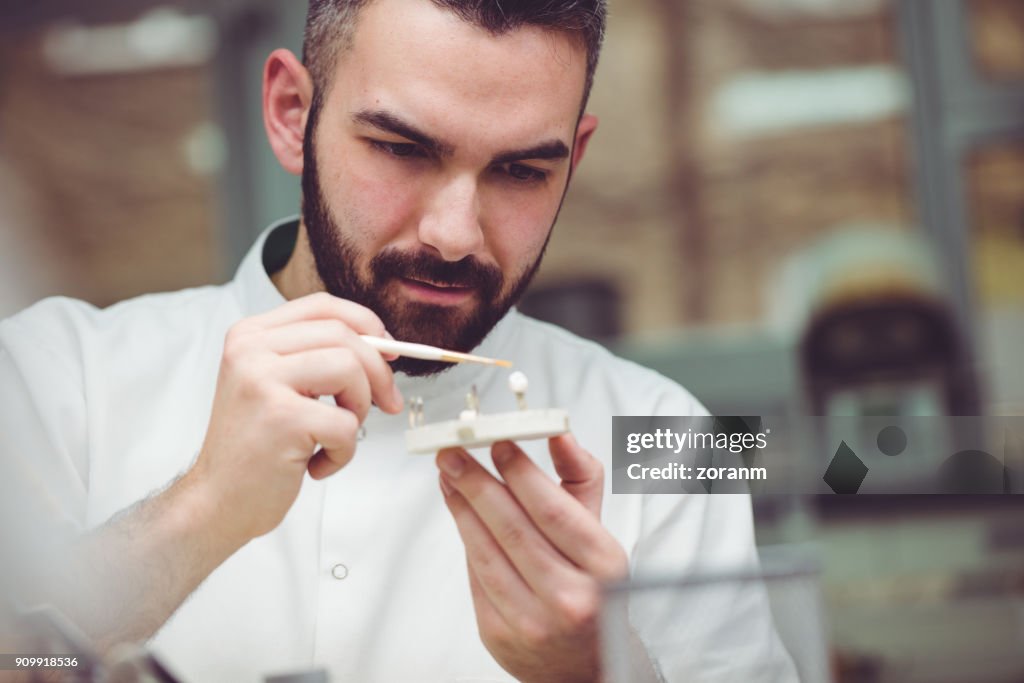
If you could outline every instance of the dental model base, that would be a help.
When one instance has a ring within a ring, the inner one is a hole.
[[[518,411],[482,415],[479,410],[479,402],[475,387],[467,396],[467,405],[457,419],[429,424],[424,424],[424,406],[422,398],[413,398],[409,403],[410,429],[406,431],[406,442],[408,450],[413,453],[435,453],[440,449],[452,447],[472,448],[487,446],[497,441],[508,440],[519,441],[546,438],[569,432],[568,412],[561,409],[528,409],[525,396],[529,381],[522,372],[513,372],[509,378],[509,388],[516,398]]]

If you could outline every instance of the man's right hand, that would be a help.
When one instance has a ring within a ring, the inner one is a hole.
[[[382,355],[359,338],[360,334],[388,336],[381,320],[366,307],[319,292],[293,301],[269,312],[243,320],[232,327],[226,337],[211,417],[204,443],[196,463],[180,483],[191,486],[214,512],[214,518],[228,538],[242,544],[277,527],[297,496],[305,472],[320,480],[345,466],[354,455],[359,429],[373,403],[388,413],[400,413],[404,404],[391,370]],[[318,396],[334,396],[336,407],[319,401]]]
[[[64,551],[53,571],[41,576],[25,603],[52,603],[82,629],[102,652],[119,643],[143,640],[152,636],[195,588],[242,545],[276,527],[293,504],[306,471],[320,479],[341,469],[354,455],[359,428],[374,401],[385,412],[400,412],[403,403],[386,360],[357,335],[387,335],[382,322],[367,308],[324,294],[313,294],[236,324],[227,334],[209,425],[198,459],[190,470],[163,492],[134,503],[100,527],[83,534]],[[337,406],[318,401],[318,396],[334,396]]]

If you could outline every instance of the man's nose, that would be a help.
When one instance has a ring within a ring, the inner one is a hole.
[[[446,183],[434,197],[421,220],[419,228],[419,240],[437,250],[444,260],[452,262],[458,261],[477,252],[483,247],[484,239],[480,219],[480,204],[475,177],[461,176]]]

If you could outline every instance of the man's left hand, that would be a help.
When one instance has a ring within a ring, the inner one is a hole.
[[[471,587],[479,630],[484,644],[499,663],[517,679],[529,683],[601,680],[598,625],[602,584],[626,576],[629,567],[625,551],[599,521],[604,477],[602,464],[567,435],[549,439],[550,452],[560,485],[547,476],[511,441],[492,445],[492,457],[504,483],[490,474],[463,449],[445,449],[438,454],[442,490],[465,546]]]

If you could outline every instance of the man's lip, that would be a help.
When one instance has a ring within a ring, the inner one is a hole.
[[[444,283],[440,283],[433,281],[414,278],[401,278],[417,285],[422,285],[442,290],[452,290],[456,291],[461,290],[469,290],[474,288],[468,285],[457,285]]]
[[[403,289],[413,298],[422,302],[440,305],[454,305],[461,304],[475,294],[475,288],[467,286],[459,286],[439,285],[431,282],[409,278],[399,278],[399,282],[403,285]]]

